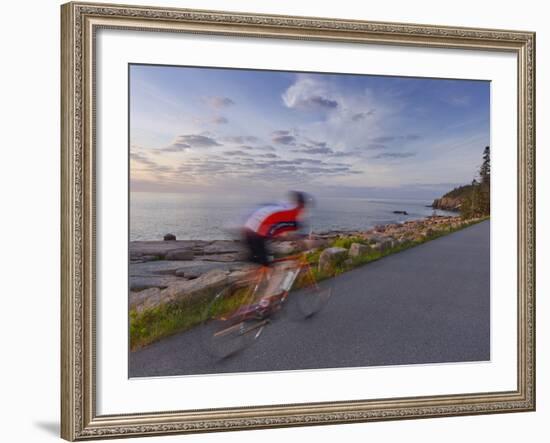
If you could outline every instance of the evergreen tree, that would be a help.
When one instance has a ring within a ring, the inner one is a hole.
[[[480,186],[480,194],[479,199],[480,211],[482,215],[490,215],[490,174],[491,170],[490,165],[490,150],[489,146],[486,146],[483,153],[483,161],[480,170],[480,177],[481,181]]]
[[[485,185],[489,185],[490,183],[490,150],[489,146],[486,146],[483,152],[483,160],[479,173],[481,181],[481,183]]]
[[[486,146],[483,152],[483,161],[479,171],[479,182],[475,177],[470,186],[464,187],[465,193],[460,209],[461,215],[464,219],[486,216],[490,215],[490,150],[489,146]]]

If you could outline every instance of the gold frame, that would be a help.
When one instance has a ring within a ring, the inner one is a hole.
[[[531,32],[356,21],[320,18],[261,15],[257,14],[82,3],[69,3],[61,6],[62,145],[61,206],[62,267],[61,336],[61,436],[70,441],[100,438],[328,424],[520,411],[533,411],[535,407],[535,34]],[[98,28],[109,28],[296,39],[504,51],[516,53],[518,61],[518,381],[516,391],[427,397],[400,398],[219,409],[98,416],[95,410],[95,309],[95,256],[94,85],[94,35]]]

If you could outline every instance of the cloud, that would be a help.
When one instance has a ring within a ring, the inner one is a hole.
[[[170,175],[161,176],[165,183],[171,183],[172,185],[188,183],[200,183],[202,177],[208,175],[212,184],[219,183],[228,183],[228,179],[234,183],[250,183],[250,180],[259,180],[264,184],[266,180],[274,183],[289,184],[306,183],[328,177],[357,174],[359,172],[351,170],[351,165],[340,163],[326,163],[320,159],[305,157],[300,157],[296,159],[282,159],[270,152],[259,154],[242,150],[228,150],[219,154],[214,154],[204,157],[199,154],[191,154],[175,168],[170,168],[163,166],[158,167],[156,172],[171,173]],[[144,156],[137,156],[141,159]]]
[[[336,174],[345,172],[349,171],[350,167],[307,167],[302,169],[307,173],[316,174]]]
[[[220,160],[209,157],[208,159],[193,159],[187,160],[179,165],[175,172],[182,174],[187,174],[190,176],[197,176],[199,177],[206,173],[219,172],[223,171],[232,172],[237,172],[244,167],[242,164],[242,160],[234,161],[221,157]]]
[[[254,147],[254,149],[262,151],[276,151],[276,150],[273,146],[269,145],[265,145],[263,146],[258,146]]]
[[[305,148],[301,150],[297,151],[297,152],[301,152],[311,154],[333,154],[334,152],[331,148],[325,147],[308,147],[310,148]]]
[[[295,146],[298,141],[300,135],[298,129],[293,128],[289,129],[279,130],[272,131],[270,135],[271,137],[271,142],[281,145]],[[266,145],[265,148],[269,148]]]
[[[283,136],[290,135],[290,131],[286,130],[277,130],[272,132],[272,136]]]
[[[417,154],[413,152],[389,152],[385,153],[381,153],[371,158],[375,159],[397,159],[414,157]]]
[[[208,105],[216,109],[219,109],[235,105],[235,103],[231,98],[222,96],[211,96],[209,97],[204,97],[203,99],[207,104]]]
[[[372,139],[373,142],[378,143],[385,143],[394,141],[397,138],[394,136],[379,136],[381,137],[376,137]]]
[[[299,148],[292,151],[298,153],[313,154],[334,154],[334,151],[328,147],[326,142],[313,142],[309,141],[311,142],[305,144],[301,144]]]
[[[305,163],[316,164],[320,164],[324,163],[322,161],[318,159],[304,158],[298,158],[294,160],[294,161],[298,163]]]
[[[323,83],[308,77],[301,77],[283,93],[282,98],[285,105],[290,108],[305,110],[331,110],[337,108],[339,105],[338,101],[330,96],[325,85]]]
[[[305,142],[300,143],[298,148],[291,151],[297,153],[314,154],[334,154],[334,151],[330,148],[326,142],[322,141],[317,141],[307,138]]]
[[[312,96],[299,102],[301,106],[312,107],[319,107],[332,109],[337,107],[339,103],[335,100],[332,100],[328,98],[320,96]]]
[[[453,106],[460,107],[464,107],[469,105],[472,99],[468,96],[454,96],[447,99],[447,103],[451,104]]]
[[[374,110],[370,110],[367,112],[361,112],[353,114],[351,118],[352,121],[357,122],[365,119],[366,118],[375,114],[375,112]]]
[[[169,166],[161,165],[156,165],[156,166],[152,168],[153,172],[162,173],[168,173],[173,171],[173,168]]]
[[[414,141],[422,139],[422,136],[418,134],[405,134],[407,135],[387,136],[381,136],[373,138],[372,141],[376,143],[380,144],[397,141]]]
[[[288,145],[295,145],[296,139],[297,138],[291,135],[282,134],[282,132],[288,132],[286,131],[275,131],[272,135],[272,141],[277,144]]]
[[[240,150],[234,150],[230,151],[225,151],[224,153],[225,155],[234,156],[250,156],[250,153]]]
[[[192,147],[188,144],[179,142],[175,142],[163,148],[160,148],[160,151],[167,152],[181,152]]]
[[[307,143],[302,145],[303,146],[308,147],[306,148],[313,147],[326,148],[327,146],[327,142],[316,141],[309,139],[307,139]]]
[[[129,157],[130,155],[130,159],[134,161],[143,165],[152,166],[156,166],[156,163],[145,156],[139,153],[134,152],[130,152]]]
[[[282,166],[293,165],[296,163],[292,160],[277,160],[273,161],[269,161],[264,163],[262,163],[262,165],[273,166]]]
[[[194,166],[190,171],[186,171],[182,169],[178,172],[191,172],[195,174],[201,175],[207,173],[214,173],[224,171],[226,170],[228,165],[224,163],[218,162],[206,162]]]
[[[336,152],[332,152],[331,155],[333,157],[347,157],[356,156],[360,154],[357,152],[350,152],[342,151],[338,151]]]
[[[372,150],[383,150],[388,149],[388,146],[384,144],[380,143],[369,143],[365,149]]]
[[[189,148],[190,146],[186,144],[180,143],[176,144],[173,144],[164,148],[161,148],[161,151],[166,152],[181,152]]]
[[[221,146],[221,144],[217,142],[214,138],[204,135],[194,134],[188,134],[186,135],[182,135],[178,136],[175,143],[186,144],[190,147],[199,148],[204,148],[216,146]]]
[[[223,140],[228,142],[231,143],[238,144],[255,143],[259,141],[260,140],[259,138],[255,136],[245,135],[238,135],[236,136],[231,136],[223,137]]]
[[[214,117],[211,121],[211,123],[216,124],[226,124],[229,122],[227,118],[223,116],[217,116],[219,117]]]
[[[130,152],[130,159],[144,167],[143,169],[156,174],[160,174],[169,173],[173,171],[172,167],[164,165],[160,165],[155,162],[144,155],[136,152]]]

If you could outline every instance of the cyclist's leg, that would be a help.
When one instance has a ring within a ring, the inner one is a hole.
[[[268,266],[269,264],[268,254],[266,244],[266,240],[265,238],[250,230],[246,230],[244,239],[248,249],[249,253],[249,260],[250,262],[264,266]]]

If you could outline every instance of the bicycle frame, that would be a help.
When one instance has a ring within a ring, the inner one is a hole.
[[[306,276],[310,285],[313,285],[318,290],[318,283],[312,271],[311,266],[307,260],[305,253],[301,253],[290,256],[283,257],[272,260],[271,265],[279,263],[290,262],[288,263],[294,262],[297,271],[293,280],[286,290],[285,288],[281,296],[283,302],[287,298],[295,282],[297,277],[301,274],[304,269],[306,269]],[[272,272],[272,266],[261,266],[255,276],[255,284],[253,294],[257,291],[268,273]],[[274,296],[278,296],[281,294],[274,294]]]
[[[307,260],[305,252],[300,254],[298,254],[291,256],[284,257],[277,259],[273,260],[273,263],[278,263],[288,261],[292,261],[297,262],[297,266],[301,272],[305,268],[307,268],[307,276],[309,280],[310,284],[314,285],[317,290],[318,284],[316,279],[311,268],[311,266]],[[299,275],[300,273],[296,274]]]
[[[234,347],[241,349],[249,344],[247,338],[254,340],[260,335],[264,327],[271,322],[271,316],[282,308],[296,282],[299,275],[303,275],[306,280],[301,282],[300,288],[307,288],[306,293],[299,296],[297,300],[299,308],[306,318],[319,310],[304,309],[302,301],[306,300],[306,306],[310,306],[309,290],[313,289],[313,296],[315,300],[320,300],[318,292],[320,288],[305,253],[294,255],[273,260],[269,266],[263,266],[252,270],[226,290],[229,297],[235,296],[240,289],[247,291],[238,295],[238,308],[231,313],[225,312],[221,315],[215,314],[214,316],[206,315],[203,324],[208,326],[211,320],[215,321],[214,331],[206,328],[206,343],[210,352],[219,357],[224,351],[219,350],[220,343],[226,340],[230,343],[227,349],[231,352],[235,352]],[[281,278],[267,279],[267,277],[278,265],[281,272]],[[221,300],[226,296],[221,293],[214,300],[221,296]],[[246,341],[239,342],[239,337]],[[285,261],[289,266],[285,267]]]

